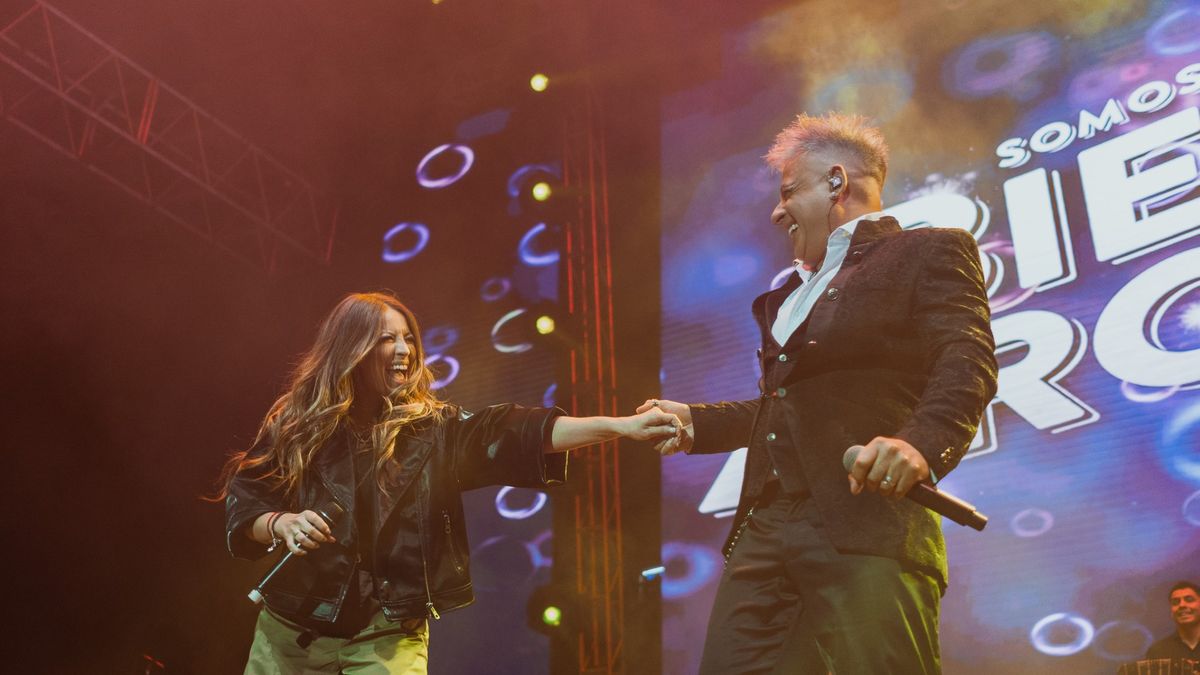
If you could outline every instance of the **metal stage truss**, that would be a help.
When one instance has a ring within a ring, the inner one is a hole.
[[[330,258],[336,223],[336,211],[324,205],[316,190],[305,180],[56,9],[42,2],[36,2],[0,28],[0,114],[11,124],[58,151],[82,162],[92,171],[224,251],[270,271],[294,260],[327,264]]]
[[[615,353],[614,348],[612,250],[607,188],[607,162],[602,126],[598,121],[596,93],[589,88],[568,123],[564,167],[564,185],[579,196],[565,228],[565,281],[568,311],[580,336],[569,352],[569,409],[576,415],[618,415]],[[574,522],[571,560],[561,560],[557,565],[572,565],[566,575],[582,603],[582,619],[572,627],[577,673],[618,673],[625,672],[625,564],[622,538],[620,460],[618,442],[610,441],[577,453],[570,490]]]

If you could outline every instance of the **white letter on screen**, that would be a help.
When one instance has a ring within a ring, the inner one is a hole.
[[[1196,140],[1200,132],[1200,112],[1195,106],[1081,152],[1077,158],[1097,259],[1119,263],[1144,254],[1200,232],[1200,199],[1193,198],[1151,214],[1150,209],[1157,203],[1191,190],[1200,180],[1195,156],[1187,153],[1142,171],[1146,161]]]
[[[1030,310],[1007,315],[993,320],[992,326],[997,346],[996,353],[998,357],[1026,346],[1029,352],[1019,362],[1000,368],[997,398],[1036,428],[1058,432],[1090,423],[1099,419],[1099,414],[1060,385],[1059,380],[1068,375],[1084,356],[1087,345],[1087,333],[1079,322],[1045,310]]]
[[[1005,181],[1003,185],[1019,283],[1024,288],[1038,287],[1040,291],[1073,281],[1076,277],[1073,252],[1065,211],[1060,177],[1057,171],[1051,173],[1052,182],[1048,180],[1048,172],[1044,169],[1037,169]]]
[[[1152,266],[1135,277],[1112,297],[1100,315],[1095,328],[1095,356],[1100,365],[1113,376],[1137,385],[1152,387],[1192,387],[1200,383],[1200,348],[1184,351],[1170,351],[1159,338],[1159,324],[1173,304],[1200,285],[1200,247],[1178,253]]]
[[[1097,131],[1106,132],[1115,125],[1126,124],[1129,120],[1128,116],[1117,99],[1109,99],[1098,117],[1086,110],[1080,111],[1078,127],[1078,136],[1082,139],[1091,139]]]

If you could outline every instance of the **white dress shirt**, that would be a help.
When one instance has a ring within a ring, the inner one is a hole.
[[[781,306],[772,327],[772,335],[778,344],[783,345],[805,320],[816,302],[842,266],[858,222],[862,220],[875,220],[882,216],[884,212],[875,212],[858,217],[842,225],[830,233],[827,244],[827,251],[822,265],[815,274],[803,268],[800,260],[794,261],[796,269],[804,283],[787,297]]]

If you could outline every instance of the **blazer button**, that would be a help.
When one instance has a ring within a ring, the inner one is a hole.
[[[772,432],[766,435],[766,440],[770,442],[772,442],[776,440],[776,434]]]
[[[860,249],[852,252],[851,256],[854,262],[860,262],[863,257],[863,253]]]
[[[777,396],[781,398],[786,397],[787,393],[786,389],[782,387],[779,387],[776,392]]]
[[[788,360],[788,356],[785,354],[780,354],[778,357],[778,361],[781,362],[785,362]]]
[[[806,344],[810,347],[815,347],[819,343],[815,340],[808,340]]]
[[[832,301],[837,299],[841,296],[841,292],[837,287],[832,287],[826,290],[826,298]]]

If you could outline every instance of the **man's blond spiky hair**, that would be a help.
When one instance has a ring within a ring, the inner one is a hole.
[[[888,148],[881,132],[872,126],[864,116],[830,113],[820,116],[812,116],[801,113],[777,135],[774,143],[764,158],[770,167],[780,173],[795,158],[802,155],[826,153],[830,151],[849,154],[848,159],[857,159],[857,169],[878,181],[881,187],[886,177],[888,158]]]

